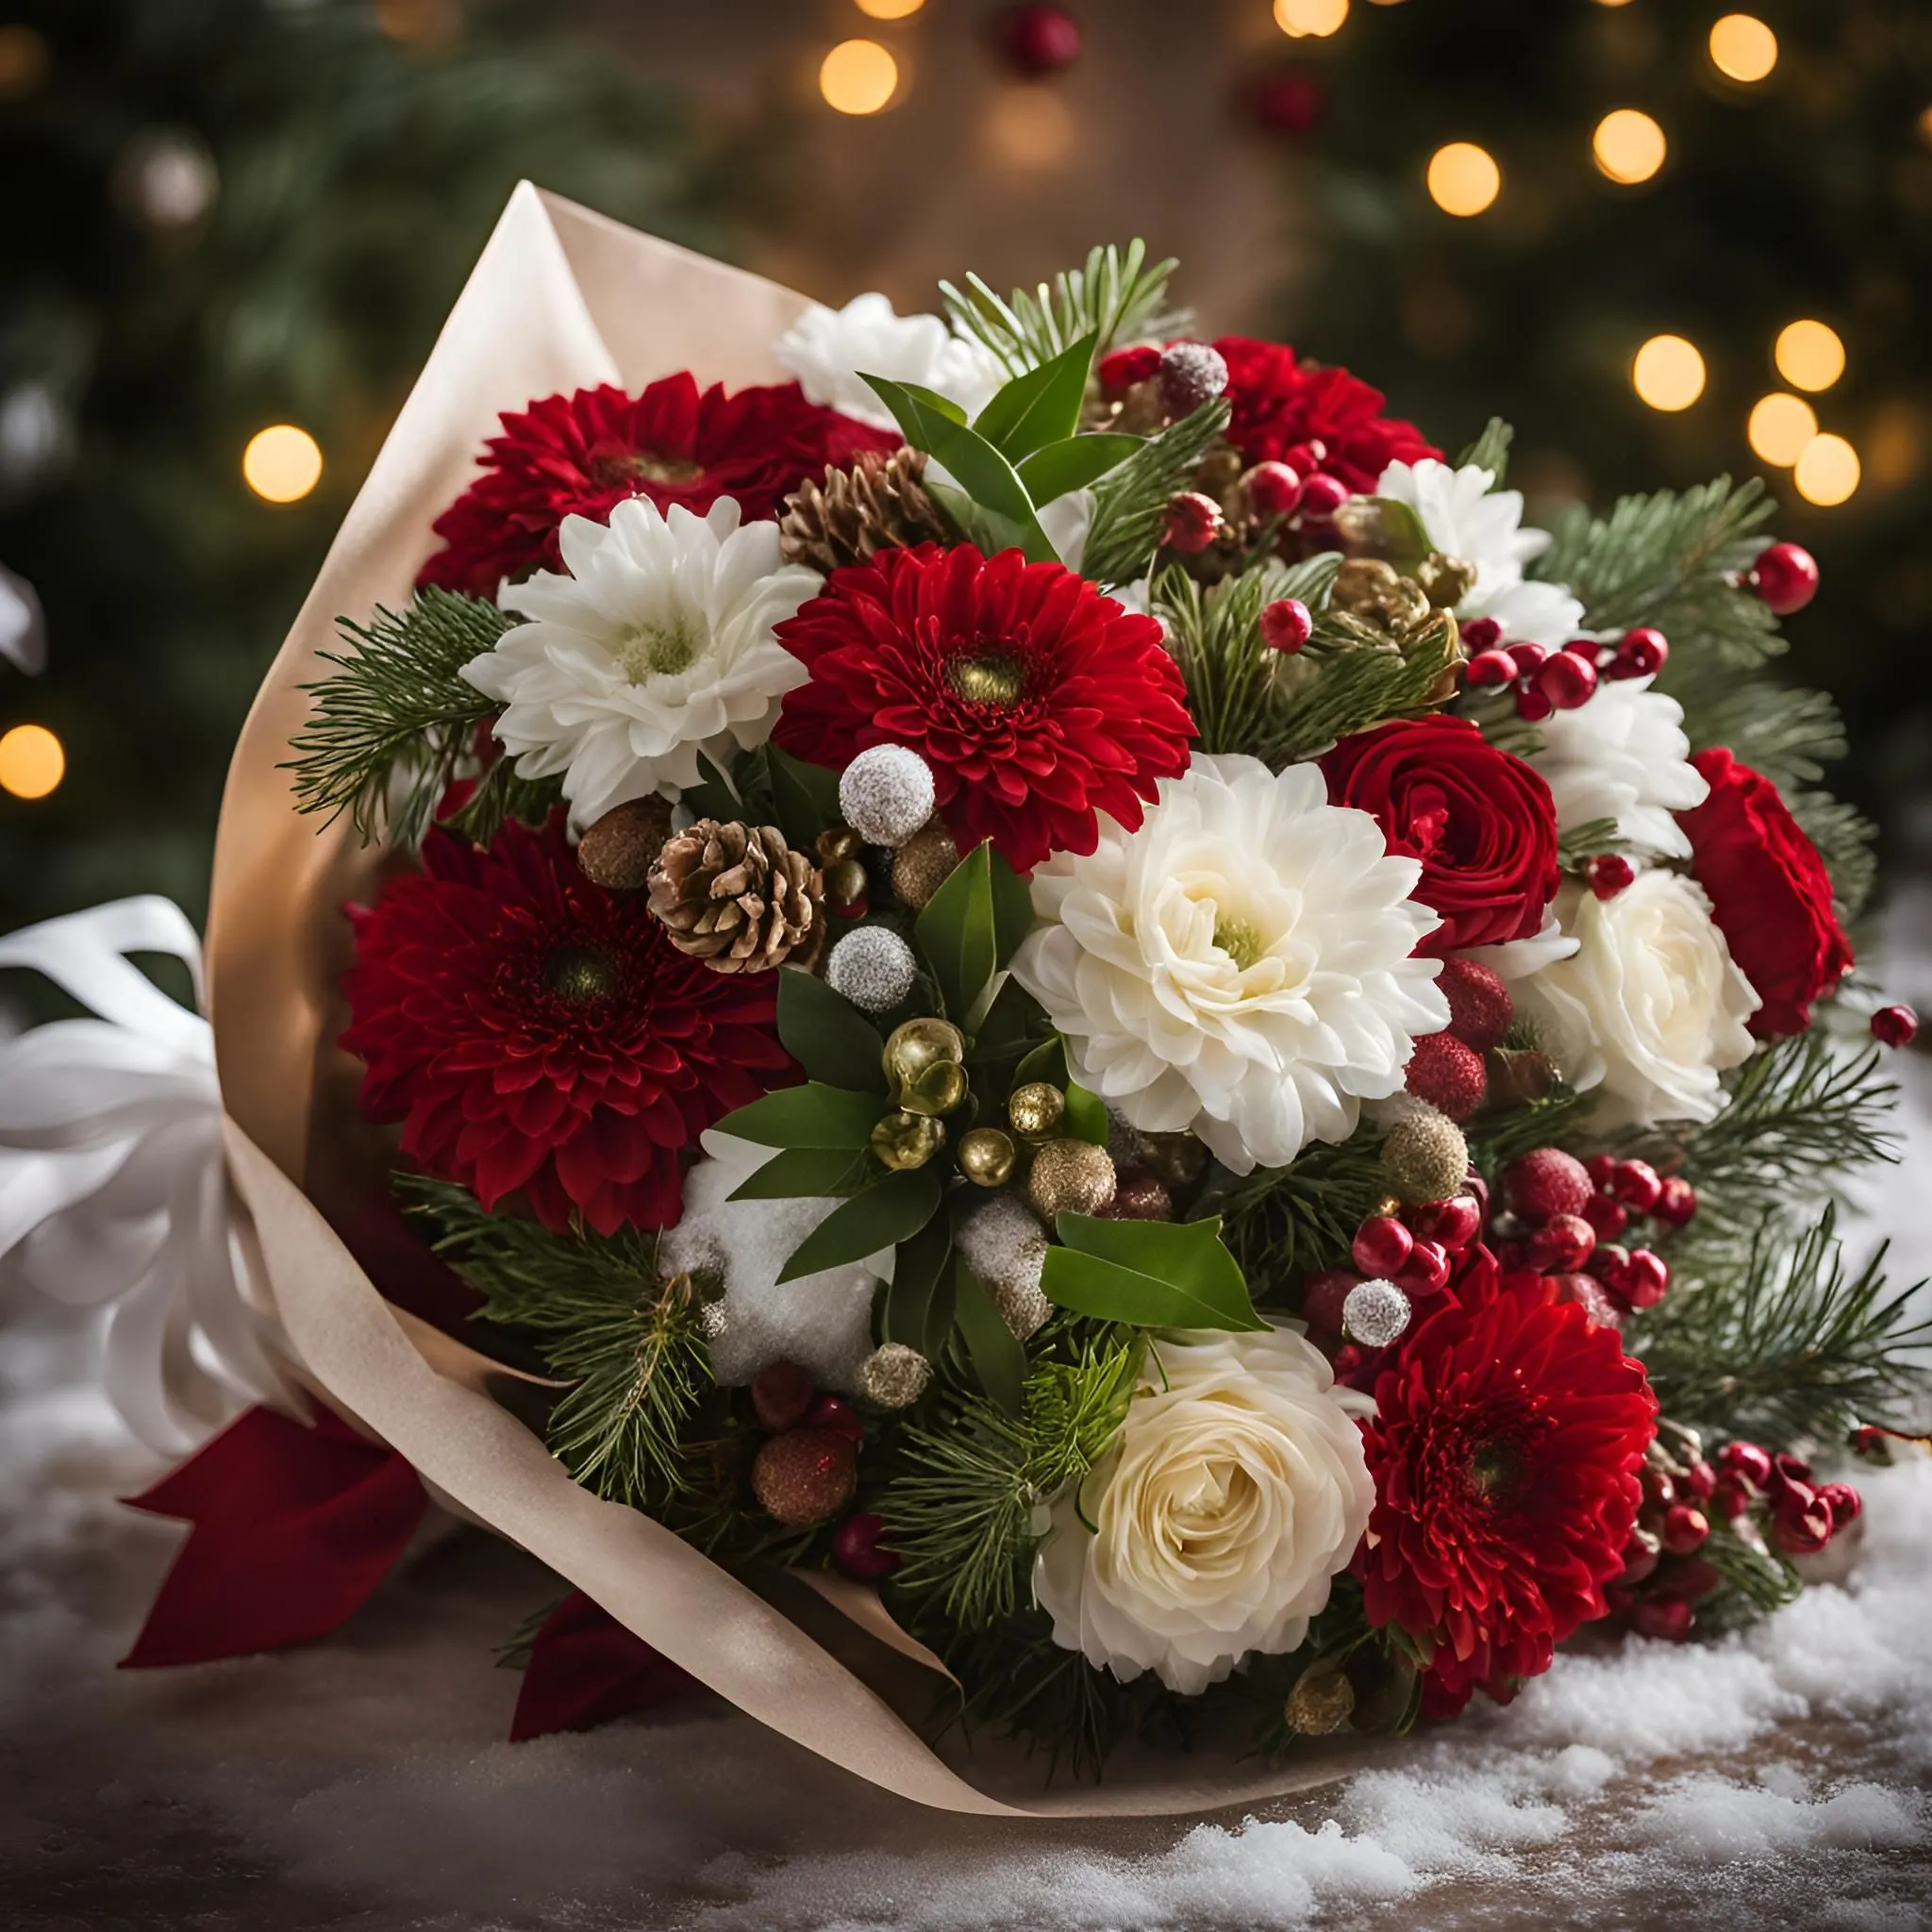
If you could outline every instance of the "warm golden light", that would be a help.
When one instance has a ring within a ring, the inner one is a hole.
[[[28,724],[12,727],[0,736],[0,790],[24,800],[39,799],[51,793],[61,782],[67,760],[59,739],[43,725]]]
[[[1328,37],[1340,30],[1349,13],[1349,0],[1274,0],[1274,17],[1280,30],[1291,37]]]
[[[1470,218],[1486,210],[1496,199],[1501,188],[1501,169],[1487,150],[1473,142],[1454,142],[1440,148],[1430,157],[1426,175],[1427,192],[1438,206],[1449,214]]]
[[[1690,407],[1704,391],[1707,369],[1701,353],[1688,339],[1673,334],[1661,334],[1645,341],[1633,358],[1631,377],[1635,391],[1645,404],[1661,411],[1676,411]]]
[[[1778,372],[1794,387],[1815,392],[1829,389],[1843,373],[1846,358],[1843,342],[1835,330],[1822,322],[1807,319],[1793,322],[1781,330],[1774,343],[1774,356]]]
[[[22,25],[0,25],[0,100],[25,100],[44,83],[52,62],[46,42],[32,27]]]
[[[250,489],[270,503],[284,504],[299,500],[314,490],[323,471],[323,454],[314,438],[307,431],[287,424],[265,427],[250,439],[242,457],[242,474]]]
[[[1773,30],[1763,22],[1749,14],[1734,13],[1720,18],[1709,30],[1708,48],[1712,62],[1724,76],[1746,85],[1761,81],[1773,72],[1778,58],[1778,42]]]
[[[1629,3],[1628,0],[1596,0],[1596,4],[1606,8],[1619,8]]]
[[[907,18],[920,10],[925,0],[854,0],[859,11],[874,19],[891,21]]]
[[[1606,115],[1597,125],[1591,142],[1596,166],[1607,177],[1621,184],[1633,185],[1652,178],[1663,165],[1667,151],[1667,140],[1661,127],[1650,115],[1634,108],[1619,108]]]
[[[1747,438],[1754,452],[1765,462],[1785,467],[1792,466],[1818,431],[1817,418],[1810,405],[1799,397],[1780,391],[1764,395],[1754,407],[1747,422]]]
[[[855,38],[838,44],[825,56],[819,72],[820,92],[828,105],[841,113],[860,116],[878,112],[890,104],[898,87],[899,70],[891,54],[876,42]]]
[[[1921,111],[1917,118],[1916,125],[1920,137],[1928,146],[1932,146],[1932,105]]]
[[[1797,491],[1806,500],[1822,508],[1844,503],[1857,489],[1862,472],[1856,449],[1847,440],[1834,433],[1814,435],[1798,457],[1792,476]]]
[[[997,93],[989,111],[986,130],[989,148],[996,159],[1018,170],[1043,170],[1064,163],[1075,146],[1077,129],[1072,113],[1058,92],[1018,83]]]

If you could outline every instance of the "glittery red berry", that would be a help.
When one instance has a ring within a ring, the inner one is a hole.
[[[1746,580],[1775,616],[1791,615],[1810,603],[1820,584],[1820,569],[1809,552],[1791,542],[1775,542],[1761,553]]]
[[[1491,969],[1470,960],[1453,958],[1444,962],[1436,983],[1449,1006],[1448,1033],[1479,1053],[1500,1045],[1515,1017],[1513,1000],[1506,982]]]
[[[1618,896],[1633,883],[1636,875],[1629,858],[1618,854],[1604,854],[1591,857],[1586,864],[1586,876],[1592,893],[1601,901],[1607,901]]]
[[[808,1424],[770,1438],[758,1452],[752,1469],[752,1488],[761,1507],[778,1522],[790,1527],[807,1527],[830,1520],[850,1499],[857,1480],[857,1448],[844,1434]]]
[[[1468,685],[1474,689],[1502,689],[1513,683],[1520,674],[1515,661],[1507,652],[1485,648],[1471,658],[1465,675]]]
[[[1163,525],[1162,540],[1165,545],[1184,555],[1195,555],[1208,548],[1221,533],[1223,526],[1222,510],[1215,499],[1201,491],[1185,491],[1173,496],[1167,505]]]
[[[1916,1037],[1919,1024],[1918,1017],[1911,1006],[1894,1003],[1879,1009],[1871,1016],[1870,1027],[1873,1037],[1887,1047],[1899,1048],[1909,1045]]]
[[[1503,631],[1500,622],[1491,617],[1476,617],[1460,624],[1459,631],[1465,653],[1473,658],[1479,654],[1493,651],[1502,642]]]
[[[1259,627],[1264,643],[1271,649],[1286,655],[1294,655],[1306,644],[1312,631],[1312,618],[1306,605],[1297,598],[1282,598],[1271,602],[1262,608],[1259,618]]]
[[[1488,1090],[1483,1058],[1465,1043],[1445,1033],[1418,1037],[1405,1073],[1406,1090],[1459,1124],[1468,1120],[1481,1105]]]
[[[1560,1215],[1580,1215],[1594,1191],[1586,1168],[1574,1156],[1547,1145],[1522,1156],[1506,1170],[1503,1180],[1510,1207],[1524,1221],[1539,1226]]]

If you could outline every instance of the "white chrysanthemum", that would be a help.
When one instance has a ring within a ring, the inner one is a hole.
[[[1391,462],[1377,481],[1374,494],[1412,506],[1435,547],[1474,566],[1477,581],[1456,612],[1463,621],[1487,616],[1501,624],[1506,639],[1537,641],[1554,648],[1575,635],[1584,616],[1582,605],[1558,585],[1529,581],[1524,568],[1549,546],[1548,533],[1522,526],[1524,500],[1520,491],[1493,489],[1493,473],[1474,464],[1456,469],[1437,459],[1424,458],[1415,463]]]
[[[1542,745],[1527,758],[1551,787],[1560,831],[1569,832],[1594,820],[1615,820],[1620,838],[1641,852],[1664,858],[1689,858],[1691,845],[1673,814],[1700,805],[1708,794],[1707,783],[1689,761],[1690,745],[1682,728],[1683,711],[1675,700],[1652,690],[1652,677],[1604,681],[1587,703],[1574,710],[1557,710],[1536,726]]]
[[[1360,1101],[1397,1091],[1415,1037],[1447,1024],[1447,1005],[1433,982],[1439,963],[1410,957],[1438,918],[1408,897],[1421,874],[1418,860],[1388,855],[1378,824],[1367,813],[1329,805],[1319,769],[1303,763],[1275,774],[1253,757],[1196,755],[1186,775],[1160,781],[1158,800],[1134,833],[1104,818],[1093,854],[1058,854],[1033,874],[1033,906],[1042,921],[1018,953],[1012,969],[1065,1038],[1074,1076],[1146,1132],[1193,1130],[1234,1173],[1287,1164],[1308,1141],[1344,1141],[1357,1125]]]
[[[1702,889],[1686,876],[1659,867],[1642,872],[1625,891],[1604,902],[1574,881],[1561,890],[1556,906],[1564,926],[1579,942],[1574,957],[1552,963],[1514,989],[1520,1010],[1535,1026],[1573,1087],[1604,1091],[1592,1122],[1601,1126],[1709,1122],[1724,1103],[1719,1074],[1747,1058],[1756,1045],[1746,1024],[1760,1002],[1732,958]]]
[[[1577,940],[1566,934],[1553,912],[1546,910],[1544,922],[1537,934],[1525,938],[1460,951],[1455,957],[1490,968],[1507,983],[1527,977],[1556,960],[1571,957],[1577,949]]]
[[[1052,1617],[1054,1641],[1128,1682],[1149,1668],[1171,1689],[1191,1696],[1224,1677],[1248,1655],[1284,1653],[1299,1646],[1366,1528],[1375,1495],[1349,1397],[1335,1388],[1329,1363],[1297,1331],[1235,1335],[1192,1334],[1158,1344],[1114,1445],[1075,1494],[1059,1498],[1035,1566],[1035,1595]]]
[[[1003,383],[1006,372],[984,345],[953,335],[941,319],[931,315],[899,316],[885,294],[873,292],[858,295],[838,310],[813,304],[779,340],[774,352],[778,363],[796,377],[808,400],[879,427],[895,427],[893,416],[861,376],[860,372],[921,385],[950,398],[974,417]]]
[[[465,679],[505,707],[494,732],[525,779],[560,774],[575,823],[591,824],[613,806],[656,792],[669,798],[698,782],[700,752],[719,762],[767,739],[784,693],[806,679],[806,669],[772,634],[823,582],[816,572],[782,562],[776,524],[764,520],[741,527],[738,503],[722,498],[703,519],[679,506],[663,514],[646,498],[616,505],[607,526],[580,517],[565,518],[558,539],[568,575],[543,572],[502,593],[503,606],[529,620],[507,631],[494,648],[462,667]]]

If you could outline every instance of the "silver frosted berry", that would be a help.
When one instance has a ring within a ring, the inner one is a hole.
[[[845,822],[870,844],[896,847],[908,840],[930,820],[937,800],[932,771],[919,753],[902,745],[888,743],[874,746],[855,756],[841,775],[839,788],[840,808]]]
[[[877,1013],[888,1011],[903,1003],[911,991],[917,975],[917,963],[911,948],[900,935],[884,925],[860,926],[842,937],[833,949],[826,965],[825,979],[832,989],[862,1010]]]
[[[1411,1305],[1406,1292],[1391,1280],[1376,1278],[1360,1282],[1348,1292],[1342,1307],[1342,1328],[1349,1340],[1365,1348],[1377,1349],[1389,1346],[1404,1333],[1410,1322]]]

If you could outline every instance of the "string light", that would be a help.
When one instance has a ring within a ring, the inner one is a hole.
[[[1633,358],[1631,379],[1639,399],[1658,411],[1674,412],[1689,408],[1702,394],[1706,382],[1706,364],[1700,352],[1690,341],[1675,334],[1661,334],[1645,341]]]
[[[24,800],[35,800],[48,795],[61,783],[67,762],[61,742],[53,731],[37,724],[16,724],[0,737],[0,790]]]
[[[1713,65],[1725,76],[1740,83],[1750,84],[1764,80],[1776,66],[1779,50],[1775,35],[1764,22],[1749,14],[1732,13],[1720,18],[1709,30],[1708,48]]]
[[[1765,462],[1783,467],[1792,466],[1818,431],[1817,418],[1810,405],[1796,395],[1775,391],[1761,397],[1752,409],[1747,424],[1747,436],[1751,448]]]
[[[1843,437],[1826,432],[1812,437],[1800,454],[1794,466],[1793,480],[1800,496],[1818,507],[1832,507],[1845,502],[1857,490],[1862,471],[1856,448]]]
[[[874,19],[891,21],[905,19],[919,11],[924,4],[924,0],[854,0],[859,11]]]
[[[1592,151],[1596,166],[1609,180],[1631,186],[1650,179],[1661,169],[1667,154],[1667,139],[1659,124],[1647,113],[1632,108],[1619,108],[1606,115],[1598,124],[1592,136]]]
[[[1283,33],[1292,38],[1332,36],[1344,25],[1350,9],[1349,0],[1274,0],[1274,19]]]
[[[827,104],[841,113],[858,117],[878,112],[891,103],[899,86],[899,66],[889,50],[874,41],[852,38],[828,51],[822,63],[819,75],[820,92]]]
[[[321,478],[324,458],[318,442],[308,431],[288,424],[267,426],[250,439],[242,457],[242,473],[248,487],[266,501],[277,504],[292,503],[309,494]]]
[[[1478,144],[1457,141],[1436,150],[1429,161],[1425,176],[1427,191],[1433,201],[1447,213],[1459,217],[1472,217],[1485,211],[1496,199],[1501,188],[1501,172],[1492,156]]]
[[[1843,373],[1846,358],[1843,342],[1835,330],[1821,321],[1807,319],[1793,322],[1780,331],[1774,347],[1774,359],[1780,374],[1796,388],[1815,392],[1831,388]]]

